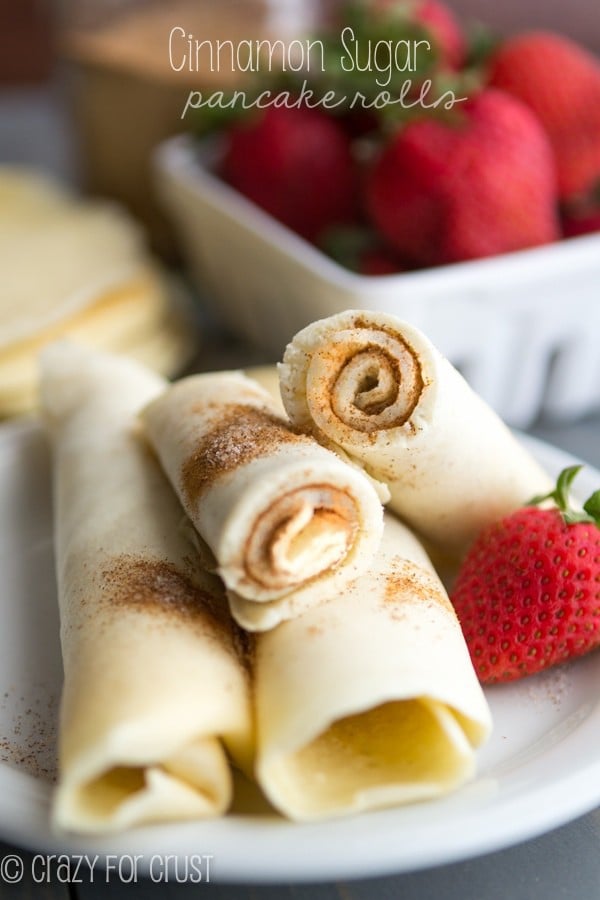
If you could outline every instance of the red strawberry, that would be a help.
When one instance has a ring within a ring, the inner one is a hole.
[[[563,216],[563,232],[566,237],[572,237],[590,234],[596,232],[600,232],[600,208],[596,208],[584,213],[566,212]]]
[[[548,133],[556,157],[560,197],[565,199],[591,191],[600,179],[600,61],[570,39],[550,33],[534,32],[519,35],[506,41],[492,58],[490,72],[490,84],[507,91],[527,104],[537,115]]]
[[[362,275],[379,276],[399,273],[403,271],[403,267],[401,263],[394,259],[386,250],[376,247],[364,251],[359,260],[358,266],[358,270]]]
[[[547,138],[535,117],[523,104],[501,91],[486,90],[462,107],[457,121],[421,120],[410,124],[396,134],[375,163],[366,184],[366,202],[369,215],[380,232],[400,254],[418,264],[433,265],[483,257],[546,243],[559,238],[558,216],[555,207],[555,175],[551,149]]]
[[[600,645],[600,491],[596,491],[584,506],[585,513],[574,513],[568,507],[568,489],[581,466],[575,466],[562,471],[554,492],[531,502],[554,499],[555,508],[524,507],[483,531],[469,551],[461,567],[452,595],[452,600],[461,624],[476,672],[481,681],[489,683],[514,680],[591,651]]]
[[[339,123],[318,110],[303,108],[269,107],[263,114],[231,129],[222,164],[222,175],[231,185],[283,223],[309,240],[315,241],[329,227],[352,220],[356,203],[355,168],[348,139]]]
[[[373,9],[379,12],[405,14],[408,20],[420,24],[431,34],[432,42],[438,50],[440,63],[456,70],[464,63],[466,55],[466,42],[457,18],[451,9],[439,0],[392,0],[376,0]]]
[[[466,56],[466,43],[463,33],[455,15],[449,7],[437,0],[422,0],[417,5],[414,12],[414,20],[420,23],[430,30],[441,52],[441,60],[451,68],[458,69],[464,63]]]

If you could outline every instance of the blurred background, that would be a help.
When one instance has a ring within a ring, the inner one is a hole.
[[[155,243],[166,252],[174,249],[151,189],[149,163],[151,150],[162,138],[182,130],[180,112],[189,89],[229,88],[239,83],[241,77],[222,68],[219,73],[203,72],[200,78],[189,72],[174,72],[168,62],[168,33],[175,23],[206,39],[287,36],[304,33],[330,15],[336,0],[175,0],[0,0],[0,161],[32,164],[81,185],[85,190],[120,198],[149,225]],[[539,27],[556,30],[597,52],[600,48],[600,11],[596,0],[504,0],[449,0],[448,4],[462,19],[484,22],[501,36]]]
[[[78,185],[84,191],[111,197],[124,202],[147,226],[154,245],[167,255],[174,252],[172,237],[157,206],[151,183],[150,160],[152,150],[163,138],[182,130],[181,113],[189,89],[208,90],[228,89],[244,82],[243,77],[221,65],[218,72],[175,72],[169,63],[168,35],[176,24],[205,40],[287,37],[306,32],[319,21],[330,4],[311,0],[58,0],[0,0],[0,162],[33,165]]]

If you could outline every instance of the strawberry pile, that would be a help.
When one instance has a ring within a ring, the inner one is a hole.
[[[600,491],[596,491],[584,505],[582,511],[573,511],[569,499],[570,486],[581,467],[573,466],[562,472],[552,493],[513,513],[481,533],[464,559],[451,596],[479,679],[484,683],[505,682],[529,675],[589,652],[600,646]],[[537,505],[548,500],[554,501],[550,509]]]
[[[458,97],[469,98],[448,109],[388,105],[382,108],[310,108],[307,104],[250,111],[227,127],[221,174],[226,181],[282,222],[348,266],[366,274],[382,274],[475,259],[536,246],[600,229],[600,60],[561,35],[537,32],[521,34],[489,46],[477,59],[454,13],[439,0],[375,0],[348,8],[333,28],[336,35],[350,21],[357,41],[428,40],[432,49],[409,76],[400,70],[389,73],[388,91],[396,97],[408,76],[412,79],[410,96],[417,96],[423,83],[431,82],[434,95],[451,87]],[[296,73],[297,84],[302,79],[319,97],[330,89],[345,97],[358,91],[370,101],[382,90],[376,72],[340,65],[340,47],[331,36],[323,43],[328,53],[326,71]],[[294,92],[294,76],[287,73],[286,90]]]
[[[478,94],[463,107],[459,121],[450,125],[430,119],[411,123],[398,133],[384,148],[366,179],[366,207],[372,221],[391,246],[404,258],[423,266],[469,260],[548,243],[559,238],[559,225],[555,199],[555,169],[548,141],[536,117],[522,104],[500,91],[489,89]]]

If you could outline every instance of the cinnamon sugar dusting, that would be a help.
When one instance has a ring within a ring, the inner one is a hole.
[[[261,513],[246,541],[243,555],[245,572],[251,582],[267,588],[285,589],[299,583],[304,584],[339,565],[355,542],[359,524],[356,506],[353,498],[347,491],[324,484],[318,483],[303,486],[282,495]],[[299,534],[294,527],[296,516],[301,515],[304,507],[310,509],[310,519],[300,531],[305,531],[313,525],[312,542],[315,549],[314,558],[324,562],[311,572],[306,566],[293,574],[282,561],[290,552],[294,537]],[[325,534],[341,536],[338,551],[325,560],[318,552]]]
[[[34,777],[50,783],[55,783],[57,779],[58,694],[46,694],[46,686],[41,684],[36,686],[31,686],[32,695],[27,697],[19,695],[14,685],[5,692],[0,700],[0,708],[4,722],[4,732],[0,740],[0,762]]]
[[[112,604],[180,618],[209,620],[217,629],[230,631],[230,624],[225,600],[215,596],[195,585],[172,564],[161,560],[151,560],[124,555],[114,559],[111,567],[102,573],[106,588],[106,599]]]
[[[354,358],[363,356],[367,357],[370,363],[377,363],[379,368],[387,368],[391,372],[393,379],[393,386],[388,395],[376,402],[364,403],[356,403],[362,411],[369,415],[376,416],[397,401],[402,379],[402,372],[400,362],[374,343],[365,347],[347,359],[348,363]],[[377,384],[377,376],[368,376],[364,379],[365,383],[358,385],[359,397],[363,391],[367,392]]]
[[[251,674],[255,668],[256,646],[255,636],[251,633],[245,631],[233,622],[233,640],[237,655],[247,673]]]
[[[373,342],[367,343],[346,357],[329,390],[334,392],[347,366],[364,360],[365,375],[358,387],[356,407],[367,417],[363,418],[350,415],[349,419],[340,409],[336,411],[341,420],[355,429],[368,434],[408,424],[426,386],[418,353],[401,333],[388,326],[373,322],[361,316],[357,316],[349,327],[381,332],[391,338],[401,349],[397,356],[386,347]],[[392,382],[391,390],[386,391],[384,395],[370,401],[360,395],[368,395],[378,384],[377,370],[386,372]],[[393,421],[382,424],[376,419],[392,406],[399,406]],[[337,363],[337,353],[332,350],[332,362]]]
[[[267,409],[241,404],[229,404],[224,407],[218,424],[201,438],[193,454],[184,464],[181,471],[183,489],[190,503],[196,502],[201,494],[222,475],[278,449],[283,444],[309,440],[294,430],[278,416]]]
[[[441,607],[454,616],[454,610],[450,601],[446,594],[427,572],[409,561],[398,558],[394,562],[386,579],[384,601],[389,604],[394,604],[405,598],[409,598],[413,601],[421,602]]]

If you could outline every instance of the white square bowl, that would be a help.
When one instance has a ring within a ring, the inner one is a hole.
[[[232,329],[279,360],[293,334],[310,322],[351,307],[392,313],[422,329],[448,358],[461,369],[474,388],[512,425],[524,428],[543,411],[556,418],[575,419],[600,407],[600,234],[576,238],[539,248],[477,261],[388,276],[363,276],[343,268],[224,183],[211,170],[219,150],[215,145],[201,144],[189,136],[178,136],[163,143],[156,152],[155,165],[159,194],[178,231],[190,270],[220,316]]]

